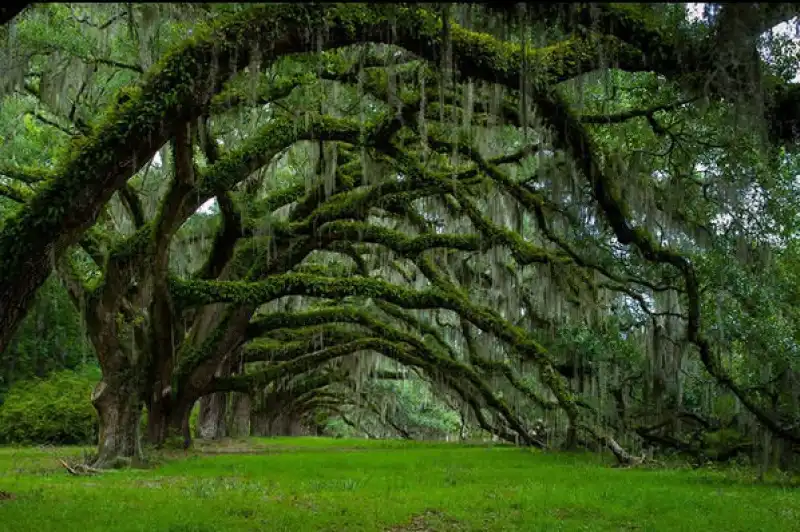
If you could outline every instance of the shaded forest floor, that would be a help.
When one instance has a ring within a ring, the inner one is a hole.
[[[672,469],[614,469],[598,455],[543,454],[511,447],[308,438],[234,440],[214,445],[202,444],[186,457],[180,452],[162,456],[160,465],[149,469],[130,469],[83,477],[68,476],[57,458],[79,458],[82,448],[0,448],[0,530],[7,531],[138,531],[191,532],[222,531],[463,531],[554,530],[773,531],[797,530],[800,513],[800,489],[773,485],[757,485],[731,471]]]

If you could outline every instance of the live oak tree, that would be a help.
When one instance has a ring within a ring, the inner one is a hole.
[[[2,167],[4,196],[23,205],[7,216],[0,232],[0,348],[4,348],[36,290],[55,269],[83,315],[104,376],[92,397],[101,419],[99,466],[137,453],[140,408],[147,406],[149,442],[162,444],[174,433],[189,442],[189,412],[200,398],[230,392],[247,393],[266,412],[263,423],[289,425],[325,409],[347,418],[346,403],[379,412],[368,387],[390,369],[409,368],[473,423],[505,440],[538,446],[551,444],[534,426],[545,417],[568,447],[595,441],[627,463],[642,440],[698,454],[709,446],[688,440],[690,430],[715,433],[727,427],[711,400],[730,394],[742,411],[736,428],[776,438],[788,456],[799,439],[793,255],[797,205],[793,174],[797,111],[788,63],[765,63],[756,52],[763,32],[795,15],[791,4],[722,4],[708,25],[687,23],[682,5],[533,5],[523,9],[495,3],[476,7],[433,6],[291,5],[180,8],[80,14],[68,7],[36,7],[10,24],[24,36],[51,17],[74,29],[90,25],[112,45],[58,46],[58,53],[89,67],[82,82],[67,79],[64,99],[47,97],[58,67],[30,59],[55,53],[34,38],[25,68],[7,90],[25,91],[48,109],[48,134],[65,137],[61,151]],[[161,53],[166,37],[152,33],[158,16],[192,36]],[[131,84],[108,99],[101,81],[121,72]],[[397,435],[412,435],[389,417]],[[197,211],[214,199],[213,215]],[[773,44],[774,56],[791,56]]]

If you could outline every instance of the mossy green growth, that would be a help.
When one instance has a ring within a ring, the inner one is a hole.
[[[310,115],[307,121],[298,121],[288,118],[274,118],[234,150],[227,153],[216,163],[205,170],[199,181],[198,190],[203,197],[211,197],[219,190],[228,190],[274,158],[279,152],[301,140],[308,140],[313,138],[325,140],[335,140],[353,143],[358,143],[361,126],[357,121],[337,118],[325,115]]]
[[[349,296],[374,297],[398,302],[413,308],[435,307],[447,304],[448,297],[437,290],[416,291],[394,285],[378,279],[355,276],[348,278],[335,278],[296,273],[291,273],[273,276],[261,282],[226,281],[189,281],[172,277],[170,281],[170,289],[175,300],[185,306],[189,306],[219,302],[235,302],[248,305],[260,305],[275,298],[290,295],[303,295],[311,297],[339,298]]]
[[[240,390],[262,388],[278,378],[299,374],[315,368],[324,362],[361,351],[377,351],[391,358],[396,358],[407,350],[401,345],[379,338],[366,336],[348,342],[308,352],[308,348],[314,344],[307,342],[298,342],[288,346],[288,350],[296,350],[299,356],[293,359],[273,365],[267,367],[258,373],[221,379],[222,386]]]
[[[308,10],[301,6],[272,5],[252,8],[230,17],[206,30],[196,27],[195,36],[164,56],[144,78],[140,85],[126,89],[124,97],[115,101],[105,118],[88,136],[74,139],[64,154],[55,173],[58,177],[47,182],[42,189],[26,206],[5,223],[0,234],[0,278],[15,279],[22,275],[25,263],[33,256],[46,252],[46,247],[59,235],[68,233],[76,240],[80,230],[90,225],[97,211],[96,204],[122,185],[134,170],[131,160],[149,156],[165,142],[170,121],[197,115],[214,88],[241,66],[232,62],[235,55],[240,62],[246,63],[254,35],[266,43],[272,42],[275,30],[293,28]],[[247,48],[237,55],[233,54],[239,48]]]
[[[484,248],[483,241],[478,235],[466,234],[425,234],[418,236],[409,236],[403,232],[362,222],[344,221],[340,220],[331,222],[322,227],[320,231],[322,235],[337,235],[348,241],[375,243],[383,245],[403,256],[413,257],[427,250],[439,248],[455,249],[465,251],[479,251]]]
[[[227,332],[226,327],[230,322],[231,315],[227,314],[220,325],[214,328],[208,336],[198,345],[185,342],[182,345],[177,355],[177,363],[172,376],[172,384],[174,389],[179,389],[182,384],[181,380],[185,377],[190,375],[196,368],[216,354],[215,350],[221,340]]]

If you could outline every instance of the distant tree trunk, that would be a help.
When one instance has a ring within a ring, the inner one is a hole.
[[[266,405],[253,412],[250,419],[251,421],[250,430],[252,435],[257,436],[269,437],[288,436],[286,437],[310,435],[313,432],[310,427],[305,424],[302,418],[301,413],[291,407],[291,405],[281,401],[269,401]]]
[[[170,415],[168,402],[169,400],[169,390],[166,397],[151,397],[148,402],[147,407],[147,441],[151,444],[158,446],[162,445],[165,441],[167,437],[167,430]],[[161,395],[161,391],[157,391],[153,394]]]
[[[304,425],[301,419],[292,412],[287,412],[278,416],[277,423],[273,423],[273,436],[288,436],[292,437],[308,435],[309,431]]]
[[[197,437],[210,440],[221,439],[227,435],[226,415],[227,411],[227,393],[215,393],[200,398],[200,407],[197,426]]]
[[[250,435],[250,422],[251,400],[249,395],[240,393],[232,393],[232,418],[230,426],[230,437],[245,437]]]
[[[99,468],[113,467],[121,459],[141,459],[142,455],[140,441],[139,426],[142,410],[142,404],[139,392],[133,387],[121,385],[103,380],[96,386],[92,396],[92,402],[98,413],[99,421],[98,456],[93,466]]]
[[[576,450],[579,444],[578,440],[577,427],[577,419],[568,419],[567,429],[566,433],[566,437],[564,445],[565,450],[572,451]]]
[[[255,410],[251,412],[250,425],[250,432],[252,436],[264,437],[269,436],[270,425],[269,412],[265,410],[261,409],[259,410]]]
[[[202,439],[215,440],[227,436],[227,429],[226,418],[228,402],[228,394],[223,392],[203,396],[200,400],[200,409],[198,417],[197,430],[197,436]],[[231,371],[230,363],[225,361],[214,374],[215,377],[225,377],[230,375]]]

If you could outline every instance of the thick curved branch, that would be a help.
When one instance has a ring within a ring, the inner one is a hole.
[[[59,255],[96,221],[100,208],[137,171],[140,164],[151,159],[171,135],[174,127],[202,115],[211,98],[228,78],[245,67],[251,59],[251,52],[257,48],[253,42],[242,43],[240,35],[255,35],[261,38],[260,59],[263,65],[285,54],[307,51],[313,45],[302,37],[306,26],[297,19],[318,18],[319,8],[270,5],[251,8],[199,36],[176,52],[168,56],[147,76],[140,89],[129,90],[125,98],[121,98],[102,124],[87,138],[75,139],[70,147],[71,155],[63,160],[56,173],[58,177],[46,183],[40,192],[18,213],[5,223],[0,234],[0,352],[2,352],[26,310],[35,291],[49,275],[52,254]],[[341,18],[343,12],[332,8],[329,34],[324,46],[330,48],[353,42],[351,21]],[[358,16],[357,26],[366,38],[380,39],[388,29],[388,22]]]
[[[362,351],[377,351],[390,356],[398,350],[402,348],[396,344],[377,338],[361,338],[361,339],[310,353],[288,362],[281,363],[257,373],[247,375],[216,379],[213,384],[206,389],[203,393],[214,393],[224,391],[235,391],[246,392],[264,386],[277,379],[288,375],[301,373],[316,367],[325,362]]]
[[[176,126],[201,116],[224,81],[249,63],[251,52],[258,48],[262,65],[282,55],[306,51],[312,46],[304,37],[305,23],[298,24],[298,20],[325,21],[328,30],[323,47],[328,49],[359,41],[380,40],[392,29],[396,31],[397,43],[429,59],[441,56],[441,43],[436,18],[424,10],[401,8],[328,8],[269,5],[250,9],[238,14],[167,57],[154,72],[146,76],[141,89],[129,91],[91,137],[74,141],[73,150],[76,154],[63,162],[57,173],[59,177],[51,182],[18,214],[6,223],[0,235],[0,329],[0,348],[4,346],[28,305],[32,292],[48,277],[50,252],[60,253],[96,220],[99,207],[138,170],[138,161],[148,161],[166,141]],[[459,67],[464,75],[506,82],[519,80],[517,65],[522,55],[519,47],[502,45],[482,35],[451,26],[451,36]],[[541,85],[573,77],[595,66],[595,42],[576,41],[533,55],[542,65]],[[260,36],[262,46],[242,45],[239,37],[244,34]],[[16,282],[26,273],[28,283]],[[384,17],[386,9],[394,16]]]

